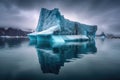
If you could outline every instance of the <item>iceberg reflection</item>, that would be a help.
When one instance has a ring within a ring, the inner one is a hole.
[[[36,46],[39,62],[41,64],[41,68],[44,74],[45,73],[51,73],[58,74],[61,67],[62,65],[63,67],[65,62],[70,62],[75,60],[76,59],[81,58],[81,54],[93,54],[97,52],[97,49],[95,45],[95,41],[88,41],[86,42],[67,42],[63,44],[55,43],[46,42],[42,42],[38,44],[35,44],[35,48]]]

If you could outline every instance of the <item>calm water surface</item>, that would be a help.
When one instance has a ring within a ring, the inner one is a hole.
[[[106,39],[104,40],[96,39],[96,41],[80,42],[68,42],[63,44],[57,43],[40,42],[38,43],[30,42],[29,40],[25,39],[0,39],[0,80],[120,80],[120,40],[114,39]]]

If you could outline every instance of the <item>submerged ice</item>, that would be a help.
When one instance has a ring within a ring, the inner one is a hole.
[[[50,36],[48,40],[51,40],[56,41],[58,37],[59,40],[58,41],[62,40],[60,41],[64,42],[66,40],[75,40],[79,39],[92,40],[95,38],[95,34],[97,30],[97,26],[95,25],[90,25],[82,24],[78,22],[71,21],[67,19],[65,19],[63,15],[62,16],[57,8],[56,8],[52,10],[47,10],[49,9],[42,8],[40,14],[38,24],[35,32],[28,34],[28,35],[31,40],[35,40],[39,39],[40,36],[42,36],[42,38],[46,38],[46,36]],[[59,36],[60,34],[61,36],[61,37]]]

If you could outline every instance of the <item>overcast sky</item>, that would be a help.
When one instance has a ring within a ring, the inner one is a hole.
[[[22,29],[24,28],[29,29],[34,29],[36,28],[39,16],[39,15],[41,8],[49,8],[47,9],[59,8],[60,11],[62,15],[63,15],[67,18],[71,20],[80,22],[81,23],[89,24],[98,25],[98,31],[96,32],[100,33],[102,31],[109,33],[120,33],[120,0],[0,0],[0,26],[3,27],[18,27]]]

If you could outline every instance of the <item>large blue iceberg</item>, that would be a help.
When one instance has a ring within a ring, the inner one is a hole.
[[[31,40],[42,41],[46,41],[61,42],[69,41],[74,40],[94,40],[96,31],[97,31],[97,26],[95,25],[90,25],[82,24],[78,22],[71,21],[67,19],[65,19],[63,15],[60,14],[59,9],[55,8],[53,10],[49,10],[45,8],[42,8],[40,14],[38,24],[36,29],[35,32],[28,34],[28,35],[30,39]]]

